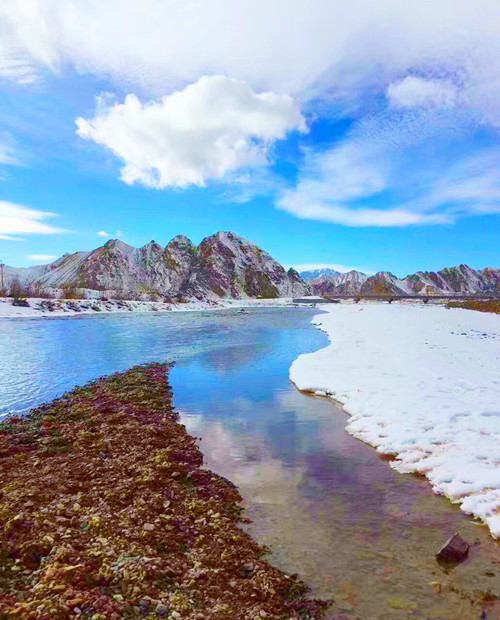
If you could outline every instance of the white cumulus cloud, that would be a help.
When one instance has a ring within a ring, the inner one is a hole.
[[[106,231],[102,230],[100,232],[99,230],[96,234],[101,237],[109,237],[110,235]]]
[[[56,214],[37,210],[13,203],[4,201],[0,201],[0,239],[9,240],[15,240],[15,235],[24,234],[51,234],[67,232],[63,229],[52,226],[43,220],[56,216]]]
[[[270,92],[256,93],[245,82],[221,76],[201,77],[197,82],[158,101],[143,103],[133,94],[127,96],[123,104],[107,105],[103,99],[98,104],[95,117],[91,119],[77,118],[78,134],[108,148],[124,162],[120,177],[128,184],[138,183],[155,188],[185,187],[191,184],[203,185],[207,179],[223,177],[227,173],[245,166],[265,163],[268,144],[285,137],[290,130],[306,131],[305,121],[291,97]]]
[[[444,80],[427,79],[415,76],[407,75],[403,80],[390,84],[387,90],[387,96],[391,104],[397,107],[405,108],[418,107],[428,107],[447,108],[452,107],[456,104],[458,97],[458,92],[456,87],[448,81]]]

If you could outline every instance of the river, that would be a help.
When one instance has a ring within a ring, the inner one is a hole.
[[[329,400],[299,393],[288,379],[288,368],[297,355],[327,346],[327,337],[309,324],[314,311],[300,308],[207,312],[118,315],[39,320],[4,320],[0,322],[0,414],[23,412],[89,380],[148,361],[176,361],[171,376],[175,404],[188,431],[197,436],[208,467],[234,481],[240,488],[251,524],[245,526],[258,541],[270,547],[269,560],[290,573],[298,573],[311,585],[313,595],[335,599],[333,610],[368,619],[420,617],[429,618],[479,618],[482,609],[481,596],[500,592],[498,547],[484,527],[476,525],[448,501],[433,494],[428,482],[416,476],[397,474],[373,449],[344,432],[347,416]],[[448,573],[435,562],[434,552],[457,529],[472,545],[468,560]]]

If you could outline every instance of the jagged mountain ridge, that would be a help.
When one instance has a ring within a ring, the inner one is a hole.
[[[80,252],[62,257],[49,265],[22,269],[6,267],[7,283],[16,277],[25,285],[34,283],[45,288],[72,287],[94,291],[115,292],[125,296],[155,294],[169,298],[202,299],[260,297],[284,297],[308,294],[308,288],[294,269],[287,271],[266,252],[247,240],[231,232],[219,232],[206,238],[197,247],[185,236],[178,236],[171,240],[165,248],[152,241],[139,249],[115,239],[91,252]]]
[[[500,269],[488,268],[481,270],[475,270],[465,264],[457,267],[446,268],[437,272],[418,272],[401,279],[389,272],[380,272],[370,277],[360,272],[354,271],[336,276],[325,276],[311,281],[310,285],[315,295],[412,295],[435,296],[472,295],[493,293],[500,293]]]
[[[364,273],[353,270],[347,273],[339,273],[335,275],[328,275],[322,276],[309,282],[313,293],[326,296],[331,295],[357,295],[359,292],[363,283],[367,280],[368,276]]]
[[[334,276],[343,275],[338,271],[331,268],[318,268],[315,269],[304,271],[299,272],[300,277],[306,282],[310,281],[315,280],[322,277]]]

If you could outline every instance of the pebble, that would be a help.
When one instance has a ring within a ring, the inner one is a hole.
[[[143,530],[148,531],[150,532],[154,530],[155,528],[154,524],[150,523],[145,523],[143,526]]]
[[[180,613],[176,611],[174,611],[171,613],[171,617],[176,619],[180,619],[182,617]]]
[[[254,571],[254,565],[252,564],[246,564],[240,567],[240,575],[244,578],[250,578],[252,575]]]
[[[156,608],[156,613],[157,611],[158,615],[162,617],[165,616],[168,610],[167,606],[163,604],[159,603]]]

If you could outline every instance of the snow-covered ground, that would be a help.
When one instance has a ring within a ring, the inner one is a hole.
[[[169,303],[146,301],[119,301],[113,300],[107,301],[78,299],[74,300],[58,299],[52,300],[32,298],[28,299],[29,307],[19,306],[13,306],[11,298],[0,298],[0,318],[33,318],[77,315],[82,314],[102,314],[122,312],[155,312],[178,311],[201,311],[231,308],[262,307],[272,307],[287,306],[292,304],[292,298],[264,299],[222,299],[218,301],[198,301],[187,303]],[[311,305],[318,298],[311,297]]]
[[[495,538],[500,536],[500,317],[492,314],[424,305],[378,304],[340,305],[325,307],[327,313],[314,317],[313,322],[330,336],[331,345],[317,352],[299,356],[290,369],[290,377],[299,389],[328,395],[341,403],[350,417],[347,428],[349,433],[374,446],[380,453],[398,455],[390,464],[399,472],[420,472],[427,477],[436,493],[443,494],[460,505],[462,510],[483,520]]]

